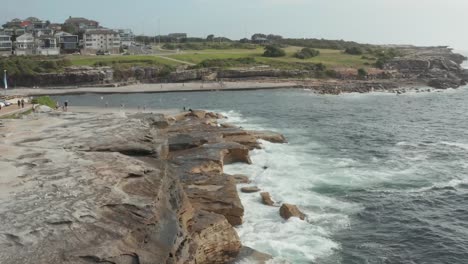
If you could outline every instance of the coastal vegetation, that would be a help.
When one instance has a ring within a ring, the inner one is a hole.
[[[40,97],[39,97],[32,99],[31,103],[34,104],[44,105],[49,107],[51,108],[55,108],[56,104],[56,103],[51,97],[47,96],[42,96]]]
[[[249,66],[256,65],[259,63],[252,57],[244,57],[240,58],[236,58],[218,59],[208,59],[201,62],[192,68],[196,69],[199,68],[227,68],[236,67]]]
[[[264,57],[281,57],[286,56],[286,52],[281,48],[279,46],[273,45],[268,45],[265,47],[265,51],[263,54]]]
[[[0,58],[0,69],[6,70],[10,76],[14,76],[33,75],[39,73],[57,72],[63,70],[63,68],[72,65],[71,61],[66,58],[55,56],[49,57],[45,60],[44,57],[36,56],[29,56],[23,57],[17,56],[19,57],[6,57]]]
[[[321,52],[315,49],[309,48],[303,48],[302,50],[298,52],[294,55],[296,58],[303,59],[307,59],[315,57],[319,55],[320,53]]]

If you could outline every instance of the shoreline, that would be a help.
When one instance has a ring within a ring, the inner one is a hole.
[[[14,229],[8,225],[3,227],[4,234],[8,230],[16,234],[29,233],[36,225],[48,230],[31,240],[29,256],[33,259],[40,250],[36,250],[44,240],[54,237],[51,242],[72,241],[66,244],[66,259],[74,259],[83,256],[100,256],[98,252],[89,249],[90,242],[97,247],[119,245],[120,241],[129,241],[121,251],[150,256],[157,258],[162,256],[189,263],[193,258],[202,264],[208,260],[220,263],[250,259],[269,260],[271,256],[243,246],[234,228],[243,223],[244,209],[236,187],[239,179],[224,173],[224,165],[238,163],[251,164],[249,153],[252,149],[260,146],[259,139],[280,143],[286,142],[282,134],[266,131],[251,131],[238,128],[218,125],[218,121],[225,118],[220,114],[198,110],[191,112],[182,112],[170,109],[135,114],[135,109],[120,110],[115,108],[78,107],[69,112],[55,111],[43,106],[30,118],[6,120],[0,128],[4,133],[16,136],[1,139],[0,144],[6,151],[0,162],[6,166],[6,186],[12,186],[10,191],[5,188],[0,191],[0,211],[5,211],[9,208],[28,208],[32,205],[42,209],[33,221],[25,217]],[[52,242],[49,246],[51,254],[42,257],[41,262],[64,262],[64,254]],[[79,240],[71,239],[74,233],[60,227],[69,224],[77,225],[86,236]],[[16,247],[11,247],[5,254],[7,262],[19,263]],[[104,222],[111,228],[99,230],[97,235],[106,238],[112,236],[112,241],[92,238],[97,226]],[[158,219],[157,228],[148,229],[142,220]],[[149,237],[150,251],[137,243],[141,237]],[[166,241],[158,238],[162,233],[171,239],[167,247],[157,247]],[[65,166],[72,166],[71,175],[63,174],[61,168]],[[26,199],[13,203],[12,197],[19,194]],[[6,223],[17,223],[17,215],[7,215],[12,218]],[[118,251],[102,260],[112,259],[122,254]],[[45,208],[54,208],[55,213],[52,217]],[[188,253],[173,255],[169,253],[178,251]],[[175,219],[176,226],[166,226]],[[123,219],[124,225],[112,219]],[[41,179],[40,185],[36,184],[36,176]],[[35,195],[47,198],[37,200]],[[19,240],[26,239],[21,235],[17,235]],[[67,204],[63,203],[64,196],[68,199]],[[21,129],[28,133],[17,133]],[[67,148],[57,147],[69,144]]]
[[[211,82],[203,83],[199,82],[179,83],[149,84],[144,83],[113,87],[106,86],[96,87],[59,87],[37,88],[16,88],[5,91],[2,95],[9,96],[30,96],[53,95],[76,95],[92,93],[95,94],[109,94],[158,93],[193,92],[230,91],[261,90],[290,89],[308,89],[320,94],[333,94],[333,95],[356,92],[361,93],[367,93],[375,91],[382,91],[395,92],[399,90],[414,90],[422,88],[429,88],[426,84],[412,80],[368,80],[364,81],[356,80],[321,80],[317,79],[299,80],[259,80],[219,82]]]

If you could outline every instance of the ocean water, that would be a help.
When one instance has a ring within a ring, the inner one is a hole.
[[[226,166],[225,172],[246,174],[263,191],[269,191],[275,201],[296,204],[307,216],[305,222],[298,219],[283,220],[279,215],[279,208],[261,205],[259,194],[240,194],[245,210],[245,223],[237,229],[243,244],[275,256],[273,263],[280,263],[284,260],[294,263],[468,263],[468,87],[441,92],[421,93],[411,92],[398,96],[390,93],[350,94],[335,96],[317,95],[305,90],[240,91],[224,92],[108,95],[104,98],[111,106],[123,103],[128,107],[147,106],[153,108],[200,108],[223,112],[229,116],[228,121],[249,129],[266,129],[283,133],[289,140],[289,144],[275,144],[264,142],[264,149],[252,151],[253,165],[235,164]],[[69,100],[71,105],[102,106],[101,95],[56,96],[59,101]]]

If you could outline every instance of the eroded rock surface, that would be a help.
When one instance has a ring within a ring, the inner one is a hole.
[[[50,112],[33,114],[22,120],[4,120],[0,129],[0,166],[2,170],[0,177],[0,256],[2,263],[163,263],[225,263],[235,259],[241,248],[241,243],[233,226],[241,224],[244,211],[236,189],[237,178],[222,173],[224,164],[236,162],[250,163],[249,152],[251,142],[243,143],[224,139],[224,132],[241,133],[239,128],[228,128],[219,126],[216,120],[224,117],[198,110],[197,114],[185,114],[169,119],[161,115],[140,114],[128,116],[121,114],[63,113]],[[255,138],[261,138],[253,133]]]
[[[301,219],[302,220],[306,219],[305,218],[305,214],[304,214],[300,211],[296,205],[288,204],[284,203],[280,208],[280,216],[287,220],[288,219],[292,217],[296,217]]]

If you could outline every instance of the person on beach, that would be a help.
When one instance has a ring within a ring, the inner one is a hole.
[[[68,101],[67,99],[64,103],[64,111],[68,111]]]
[[[24,99],[21,99],[21,108],[24,108],[24,103],[25,103]]]
[[[19,109],[21,106],[21,101],[18,99],[17,104]]]

